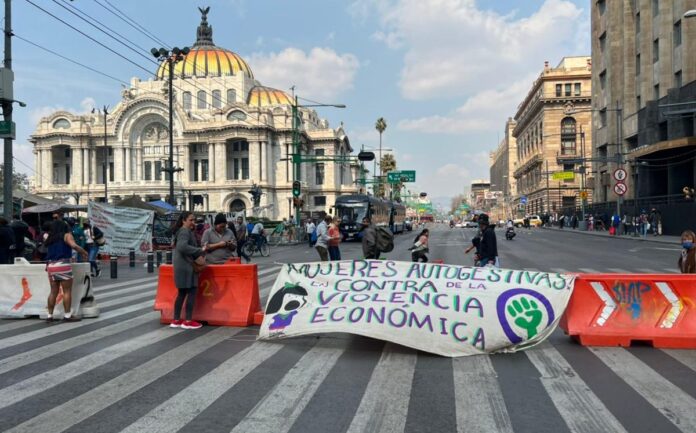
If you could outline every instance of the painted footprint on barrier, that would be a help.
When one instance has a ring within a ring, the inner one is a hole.
[[[527,338],[530,339],[537,335],[539,326],[542,320],[542,314],[537,304],[533,299],[529,299],[525,297],[522,297],[518,300],[514,300],[507,308],[509,314],[514,320],[515,325],[527,331]]]
[[[32,298],[32,294],[29,285],[29,283],[26,277],[22,277],[21,282],[23,293],[22,297],[18,303],[13,306],[12,311],[16,311],[20,309],[28,300]]]

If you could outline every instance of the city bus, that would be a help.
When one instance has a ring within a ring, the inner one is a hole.
[[[339,227],[344,240],[349,240],[356,239],[364,217],[370,217],[374,225],[379,226],[390,226],[392,223],[393,208],[391,202],[367,195],[344,195],[336,198],[335,206],[335,215],[340,219],[340,223]],[[402,223],[399,223],[403,231],[403,216],[405,216],[405,208],[401,218]],[[400,218],[396,217],[397,222]]]
[[[391,213],[389,225],[390,228],[394,234],[403,233],[405,230],[406,208],[403,204],[395,202],[390,202],[392,207],[391,208]]]

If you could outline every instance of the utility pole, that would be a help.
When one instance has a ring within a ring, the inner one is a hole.
[[[104,203],[108,205],[108,179],[109,167],[107,137],[107,124],[108,106],[104,105],[103,108],[104,134],[104,149],[103,147],[104,159],[103,173],[104,181]]]
[[[4,218],[8,221],[12,221],[13,211],[13,138],[14,131],[12,119],[13,101],[13,86],[12,79],[3,80],[7,88],[3,88],[2,112],[5,122],[10,125],[11,131],[10,135],[4,138],[4,185],[3,189],[4,203]],[[11,43],[12,34],[11,19],[11,0],[5,0],[4,41],[4,68],[10,77],[12,77],[12,66]]]
[[[616,119],[617,151],[616,155],[617,163],[617,169],[623,168],[622,141],[622,107],[621,109],[618,99],[616,102]],[[620,218],[621,214],[621,206],[622,196],[617,194],[617,200],[616,204],[617,214]]]

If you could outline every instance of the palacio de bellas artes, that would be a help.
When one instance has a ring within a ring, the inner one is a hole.
[[[175,203],[178,208],[204,212],[253,210],[257,216],[275,219],[288,218],[294,214],[292,190],[293,176],[293,133],[300,135],[297,153],[311,160],[299,165],[299,178],[302,183],[303,212],[321,212],[340,195],[356,192],[357,165],[350,156],[353,150],[342,126],[333,129],[314,109],[297,104],[297,100],[284,91],[263,86],[255,77],[249,64],[237,54],[213,43],[213,26],[207,22],[209,9],[201,10],[202,16],[194,45],[170,59],[162,56],[155,75],[146,81],[134,77],[122,91],[122,99],[111,109],[96,109],[86,115],[59,111],[41,119],[31,139],[34,146],[36,174],[34,184],[36,195],[62,199],[74,204],[85,204],[91,200],[114,203],[134,195],[145,201],[162,200]],[[173,166],[169,168],[169,67],[173,63]],[[174,176],[174,200],[170,200],[170,171]],[[255,204],[250,193],[254,188],[261,199]],[[297,125],[293,125],[293,108],[297,110]]]

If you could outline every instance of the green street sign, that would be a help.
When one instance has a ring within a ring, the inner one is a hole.
[[[4,121],[0,121],[0,138],[10,138],[14,139],[15,137],[15,124],[14,122]]]
[[[415,170],[403,170],[401,171],[394,171],[387,173],[387,179],[388,183],[414,182],[416,178],[416,174]]]

